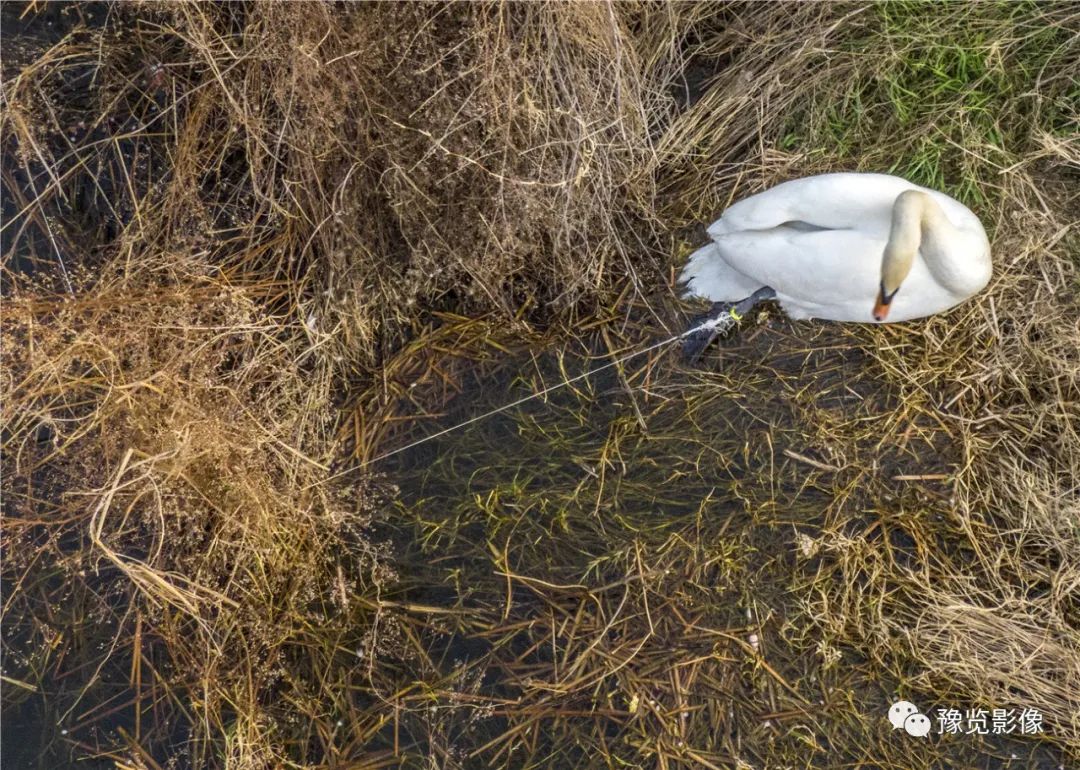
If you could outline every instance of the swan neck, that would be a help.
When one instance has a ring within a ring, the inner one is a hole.
[[[979,255],[962,232],[950,222],[939,205],[930,194],[912,189],[899,195],[894,206],[892,228],[883,259],[882,279],[886,289],[895,289],[910,271],[917,254],[921,255],[929,271],[936,281],[952,293],[965,297],[982,288],[986,281],[980,279],[985,271],[982,264],[976,264]]]

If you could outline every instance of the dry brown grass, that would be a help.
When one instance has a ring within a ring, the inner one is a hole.
[[[4,307],[4,422],[10,439],[5,447],[5,571],[13,585],[6,602],[9,663],[47,683],[56,672],[87,665],[79,691],[55,705],[54,719],[83,740],[82,751],[110,750],[93,727],[118,706],[137,715],[124,742],[133,747],[178,738],[161,708],[185,720],[193,766],[208,762],[207,749],[229,734],[236,766],[273,765],[277,750],[265,741],[269,720],[295,724],[311,707],[300,698],[331,667],[335,646],[367,625],[374,596],[396,578],[383,554],[363,536],[376,496],[362,483],[325,484],[334,423],[327,370],[311,364],[311,350],[294,325],[265,311],[266,286],[233,287],[177,253],[170,271],[175,284],[162,285],[156,275],[98,280],[74,298],[9,297]]]
[[[55,724],[37,761],[105,755],[122,767],[629,766],[686,767],[957,766],[1065,764],[1080,751],[1080,394],[1076,97],[1078,17],[1074,6],[743,4],[540,4],[131,4],[72,28],[48,8],[62,34],[4,59],[4,183],[16,206],[5,222],[3,333],[5,716]],[[682,324],[664,293],[687,229],[737,198],[789,177],[840,169],[892,170],[957,195],[976,209],[992,233],[997,270],[986,293],[944,317],[888,328],[791,323],[762,315],[700,371],[685,371],[657,353],[394,458],[375,476],[348,469],[414,437],[538,389]],[[1039,707],[1048,722],[1043,739],[900,741],[880,715],[897,694],[929,707]]]

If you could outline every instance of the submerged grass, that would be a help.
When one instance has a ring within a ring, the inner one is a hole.
[[[32,43],[4,59],[5,247],[4,353],[4,719],[34,724],[44,738],[19,760],[31,766],[99,756],[123,767],[633,766],[758,767],[1064,766],[1080,756],[1080,412],[1077,89],[1079,13],[1071,4],[462,4],[280,5],[33,6],[3,19]],[[764,311],[695,372],[659,350],[360,470],[355,465],[646,345],[682,327],[665,289],[694,222],[710,220],[727,202],[788,178],[836,169],[890,171],[949,192],[975,208],[992,235],[996,274],[987,292],[943,317],[886,328],[791,322]],[[898,739],[882,716],[897,695],[923,707],[1040,709],[1043,734]]]

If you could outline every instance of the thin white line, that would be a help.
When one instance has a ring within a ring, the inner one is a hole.
[[[578,381],[623,362],[635,356],[646,353],[681,339],[687,333],[684,333],[655,344],[647,348],[634,352],[584,373],[484,413],[388,452],[361,463],[360,467],[376,462],[412,448],[426,442],[534,399],[543,397],[549,393]]]
[[[678,335],[669,338],[643,349],[629,353],[608,363],[529,395],[424,437],[371,459],[362,462],[305,488],[317,486],[405,451],[464,427],[532,400],[543,397],[549,393],[574,383],[637,356],[660,348],[682,339],[696,332],[728,325],[735,320],[731,315],[725,314],[717,318],[707,320]]]

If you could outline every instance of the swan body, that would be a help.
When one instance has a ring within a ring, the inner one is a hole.
[[[707,230],[713,242],[692,254],[679,279],[686,284],[686,295],[706,298],[716,302],[734,302],[766,286],[771,287],[785,312],[792,318],[866,322],[903,321],[943,312],[984,289],[991,276],[990,244],[979,220],[967,207],[943,193],[923,188],[895,176],[868,173],[833,173],[788,181],[731,205]]]

